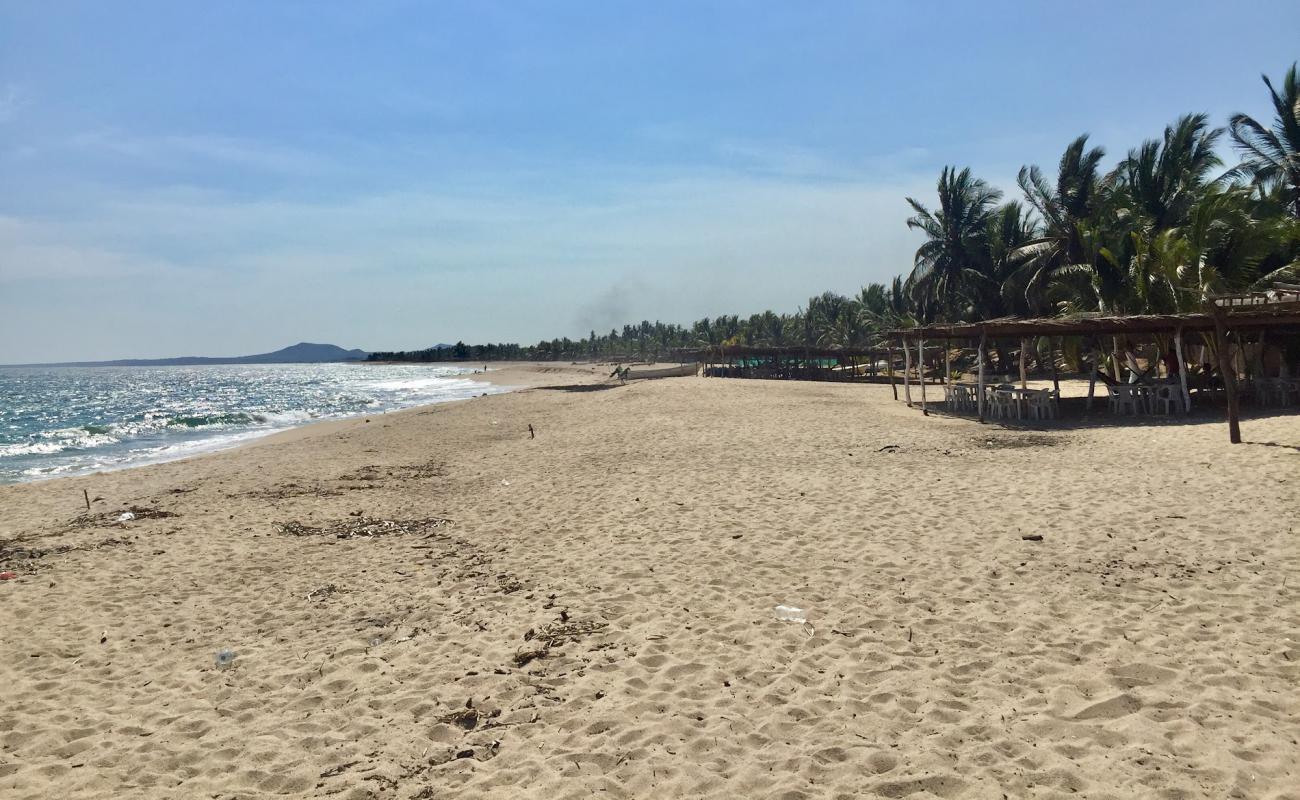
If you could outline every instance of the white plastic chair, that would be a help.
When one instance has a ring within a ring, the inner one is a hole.
[[[992,393],[992,403],[995,415],[999,418],[1008,419],[1014,415],[1017,419],[1021,417],[1021,407],[1014,393],[1010,390],[999,388]]]
[[[1183,411],[1183,400],[1180,387],[1169,385],[1155,387],[1151,395],[1151,413],[1163,413],[1167,415],[1173,413]]]
[[[1047,389],[1043,389],[1028,395],[1028,412],[1029,418],[1038,420],[1053,419],[1057,416],[1057,408],[1055,391]]]
[[[1109,396],[1108,401],[1111,412],[1116,414],[1127,413],[1136,415],[1140,412],[1141,401],[1135,385],[1124,385],[1108,386]]]

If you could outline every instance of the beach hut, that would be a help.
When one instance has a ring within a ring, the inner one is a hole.
[[[1212,297],[1201,312],[1172,314],[1115,316],[1092,314],[1050,318],[1003,318],[976,322],[938,323],[890,331],[889,336],[905,353],[904,386],[905,400],[912,405],[909,376],[913,354],[920,369],[921,408],[928,413],[924,374],[927,352],[932,356],[938,342],[944,358],[943,380],[946,399],[961,396],[952,382],[951,357],[954,342],[976,348],[977,382],[974,388],[974,410],[984,422],[990,401],[986,373],[990,343],[1000,340],[1018,340],[1020,390],[1027,392],[1027,355],[1033,341],[1045,338],[1051,345],[1054,389],[1059,397],[1059,378],[1056,372],[1056,356],[1066,338],[1079,338],[1097,344],[1091,361],[1088,406],[1092,404],[1101,359],[1096,355],[1108,349],[1101,343],[1108,342],[1116,381],[1121,357],[1132,360],[1122,343],[1134,337],[1160,337],[1173,342],[1181,410],[1189,410],[1191,401],[1189,386],[1186,337],[1198,333],[1207,344],[1201,351],[1214,353],[1214,366],[1224,385],[1231,442],[1240,443],[1238,374],[1241,366],[1236,359],[1244,360],[1246,338],[1254,337],[1254,349],[1263,359],[1264,343],[1271,338],[1300,336],[1300,285],[1276,284],[1272,290]],[[1284,389],[1291,378],[1280,376]]]

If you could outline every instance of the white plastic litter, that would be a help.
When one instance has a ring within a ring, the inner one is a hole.
[[[214,661],[217,669],[224,670],[232,666],[237,654],[232,650],[228,648],[224,648],[216,653]]]
[[[806,610],[793,606],[783,605],[779,605],[774,608],[776,619],[803,624],[807,622],[807,614]]]
[[[135,519],[134,513],[130,512],[123,512],[117,519],[118,522],[124,522],[129,521]]]

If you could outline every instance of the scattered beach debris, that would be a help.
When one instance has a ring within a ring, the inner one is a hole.
[[[530,439],[535,439],[535,431],[533,425],[530,423],[528,426],[528,431],[530,435]]]
[[[46,557],[81,551],[91,551],[111,547],[133,544],[132,540],[121,538],[110,538],[98,542],[76,545],[64,545],[48,548],[39,548],[19,546],[17,540],[0,540],[0,565],[9,566],[23,565],[29,571],[33,571],[39,566],[38,562]]]
[[[877,452],[893,452],[897,451],[901,449],[901,445],[891,444],[879,448]]]
[[[774,610],[776,616],[778,620],[800,623],[807,623],[807,613],[805,609],[790,605],[777,605]]]
[[[524,584],[511,574],[504,573],[497,576],[497,578],[501,592],[505,594],[510,594],[519,591],[524,588]]]
[[[305,598],[309,601],[318,600],[323,600],[339,591],[338,587],[334,584],[327,584],[308,593]]]
[[[549,648],[544,647],[516,652],[512,659],[513,663],[518,667],[522,667],[537,659],[545,658],[549,653]]]
[[[501,716],[501,709],[495,709],[486,713],[472,706],[472,697],[467,703],[466,707],[457,711],[439,717],[438,722],[454,725],[466,731],[472,731],[482,722],[485,728],[494,726],[493,720]]]
[[[237,655],[233,650],[228,648],[224,648],[216,652],[214,659],[215,667],[219,670],[225,670],[232,667]]]
[[[293,536],[326,536],[340,539],[373,538],[400,535],[430,535],[438,529],[453,523],[451,519],[437,517],[409,520],[389,520],[366,517],[354,517],[322,527],[311,526],[295,521],[276,523],[275,526],[280,533]]]
[[[226,495],[230,497],[241,497],[268,500],[275,500],[306,496],[327,497],[343,495],[343,490],[318,486],[311,486],[299,484],[295,482],[288,482],[271,488],[257,489],[241,493]],[[370,487],[348,487],[352,488],[372,488]]]
[[[138,506],[130,506],[123,511],[108,511],[95,514],[84,513],[74,518],[67,526],[69,530],[93,527],[116,527],[127,528],[126,522],[176,517],[180,515],[172,512],[150,507]]]
[[[582,637],[606,628],[608,623],[592,621],[576,621],[570,622],[552,623],[535,632],[530,629],[531,637],[526,634],[525,639],[534,638],[543,644],[547,649],[561,646],[567,642],[578,640]]]
[[[415,464],[399,465],[364,465],[352,472],[339,475],[338,481],[365,482],[376,482],[386,477],[402,480],[409,480],[436,477],[444,477],[447,473],[446,465],[439,461],[430,461]]]
[[[1062,440],[1057,437],[1039,434],[1018,434],[993,437],[980,437],[980,442],[983,447],[997,449],[1009,449],[1057,446]]]
[[[319,777],[323,779],[336,776],[341,774],[357,764],[361,762],[357,761],[352,761],[335,766],[320,773]]]
[[[1025,541],[1038,542],[1043,541],[1044,537],[1040,534],[1027,534],[1021,536],[1021,539]]]
[[[0,572],[0,581],[4,581],[16,579],[18,576],[15,572],[11,571]]]

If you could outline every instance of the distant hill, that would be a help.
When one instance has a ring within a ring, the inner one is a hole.
[[[158,359],[128,359],[87,362],[67,362],[15,365],[5,366],[54,366],[58,367],[87,366],[181,366],[204,365],[312,363],[323,363],[364,360],[369,355],[366,351],[358,349],[347,350],[332,344],[322,344],[302,342],[273,352],[239,357],[201,357],[193,356]]]

